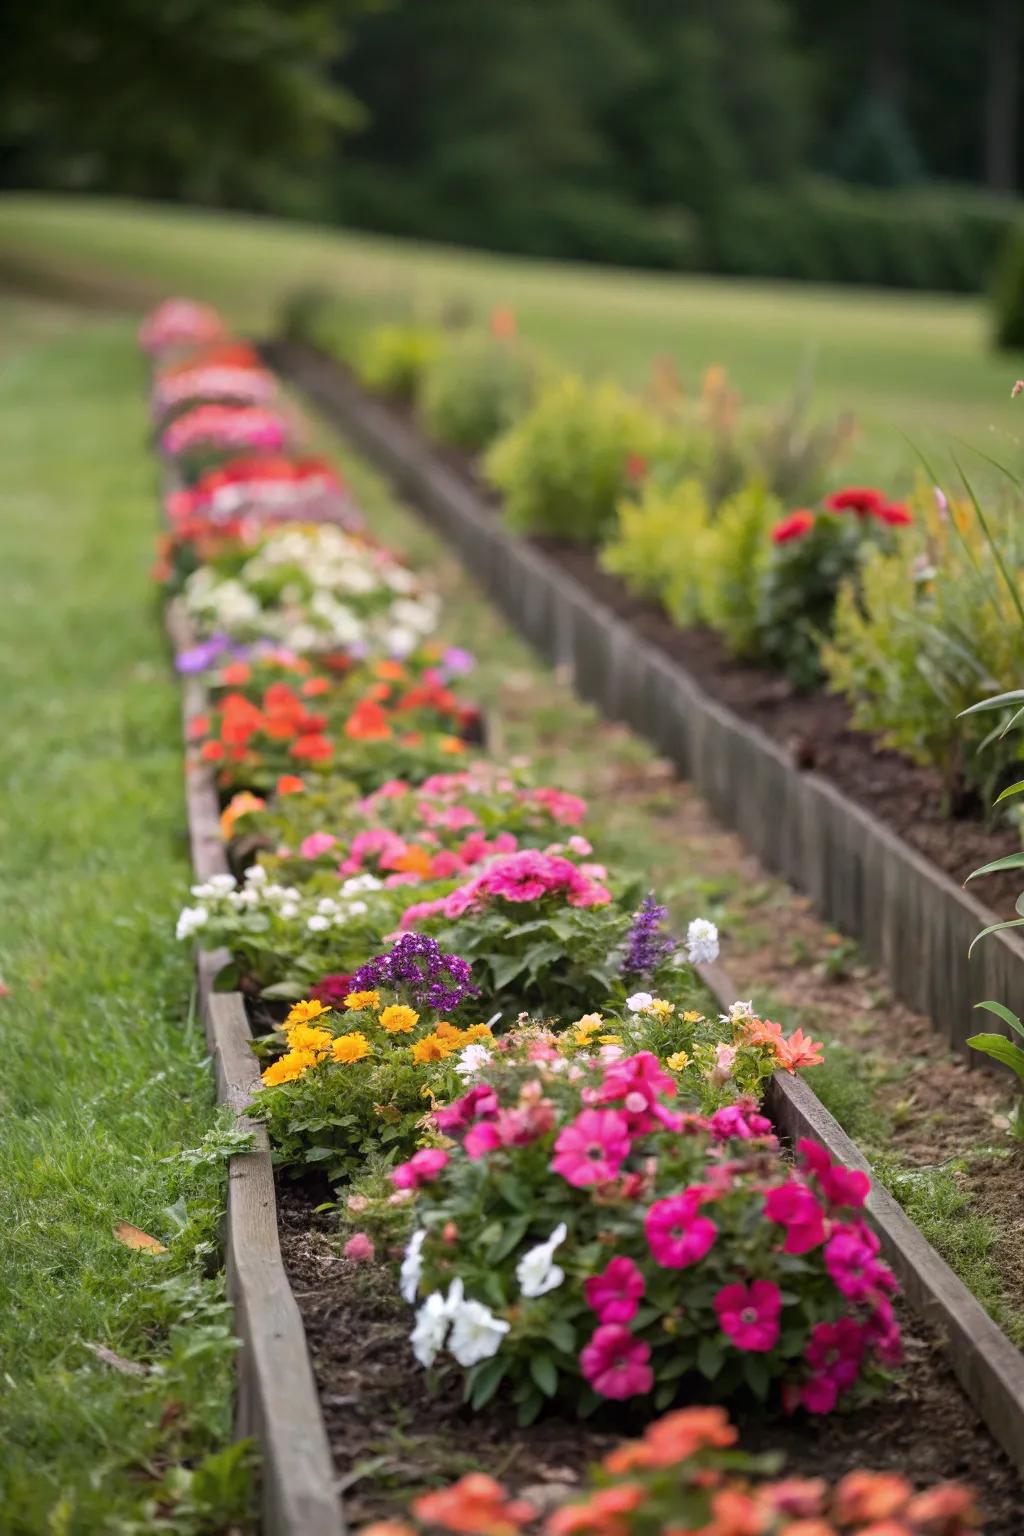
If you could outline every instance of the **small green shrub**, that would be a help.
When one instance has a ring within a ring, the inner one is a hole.
[[[406,401],[414,399],[425,371],[436,360],[444,345],[444,335],[439,329],[426,325],[410,323],[382,325],[372,328],[359,338],[352,359],[352,365],[361,383],[370,390]]]
[[[844,580],[854,592],[866,533],[859,520],[853,516],[826,511],[815,515],[799,536],[783,537],[783,532],[801,515],[797,512],[774,530],[759,586],[756,641],[759,659],[781,670],[800,688],[811,689],[822,679],[821,642],[831,631],[837,594]]]
[[[995,281],[993,297],[995,342],[998,347],[1006,349],[1024,349],[1024,226],[1017,226],[1007,237],[1001,253]]]
[[[707,570],[707,548],[712,535],[708,502],[700,482],[691,478],[666,487],[648,479],[638,500],[627,497],[619,503],[617,533],[600,554],[604,569],[622,578],[631,590],[659,602],[677,623],[683,626],[699,621],[702,574]]]
[[[504,494],[508,521],[517,529],[587,543],[597,543],[613,523],[617,504],[629,486],[633,466],[656,455],[666,428],[656,415],[610,380],[593,385],[569,374],[544,387],[527,413],[491,447],[484,464],[489,482]]]
[[[527,411],[537,383],[538,362],[528,349],[513,339],[503,339],[478,331],[455,339],[441,350],[423,373],[418,404],[427,431],[432,438],[472,452],[483,450]]]
[[[701,618],[722,635],[729,652],[738,657],[757,655],[759,639],[759,608],[760,592],[771,550],[769,531],[782,514],[782,504],[759,482],[752,482],[723,503],[705,544],[705,558],[702,563]]]

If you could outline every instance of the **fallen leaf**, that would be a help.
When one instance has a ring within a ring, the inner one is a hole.
[[[113,1234],[117,1240],[130,1249],[145,1250],[155,1253],[163,1253],[168,1251],[165,1245],[139,1228],[130,1223],[122,1221],[114,1224]]]
[[[86,1341],[84,1346],[93,1353],[100,1361],[126,1375],[141,1377],[148,1375],[148,1367],[138,1362],[127,1359],[105,1346]]]

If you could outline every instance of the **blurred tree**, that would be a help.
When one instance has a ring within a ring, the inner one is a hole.
[[[330,66],[343,49],[345,24],[366,0],[83,0],[34,0],[8,9],[0,58],[0,127],[9,179],[210,201],[266,202],[279,168],[309,165],[327,152],[337,131],[354,127],[362,116],[354,97],[330,78]]]

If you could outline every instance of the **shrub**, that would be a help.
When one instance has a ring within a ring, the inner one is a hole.
[[[1024,226],[1017,226],[1008,233],[1001,252],[994,285],[993,298],[994,330],[996,346],[1006,349],[1024,349]]]
[[[528,409],[537,381],[538,365],[533,355],[513,339],[503,339],[484,333],[475,333],[454,339],[440,351],[423,373],[418,404],[428,434],[440,441],[475,453],[487,447],[495,438],[510,428]]]
[[[421,324],[408,323],[381,325],[368,330],[356,340],[351,361],[358,378],[367,389],[404,401],[413,401],[425,372],[439,356],[445,344],[443,333],[437,328]]]
[[[518,1405],[520,1422],[530,1422],[551,1398],[585,1413],[603,1399],[652,1398],[655,1408],[668,1406],[694,1376],[714,1381],[717,1396],[748,1390],[763,1401],[782,1392],[785,1403],[827,1413],[881,1362],[898,1359],[899,1338],[889,1298],[896,1282],[877,1257],[878,1241],[859,1217],[868,1188],[867,1176],[838,1168],[818,1145],[802,1142],[799,1171],[784,1161],[769,1124],[750,1104],[733,1104],[704,1119],[678,1103],[673,1079],[648,1052],[562,1071],[524,1044],[490,1064],[467,1095],[433,1116],[440,1130],[462,1142],[440,1170],[404,1183],[414,1185],[414,1231],[400,1272],[403,1297],[418,1308],[411,1337],[416,1358],[426,1368],[452,1360],[464,1372],[466,1397],[476,1410],[501,1389]],[[376,1210],[384,1232],[395,1229],[394,1208],[382,1201]]]
[[[627,489],[634,466],[651,458],[664,438],[665,424],[612,381],[589,385],[576,376],[566,376],[545,387],[522,419],[492,445],[485,461],[485,473],[492,484],[504,494],[506,514],[511,525],[523,531],[597,544],[613,521],[617,503]]]
[[[721,634],[729,651],[737,657],[755,656],[758,650],[760,593],[772,547],[768,534],[782,514],[782,504],[759,483],[751,483],[724,502],[706,536],[701,573],[700,610],[702,619]]]
[[[822,656],[830,687],[848,697],[858,726],[881,733],[884,741],[941,773],[949,810],[973,807],[978,794],[987,805],[1020,758],[1019,740],[999,736],[1000,715],[984,714],[957,718],[984,692],[995,694],[1020,685],[1024,668],[1018,610],[998,570],[995,555],[970,505],[952,505],[923,490],[916,499],[919,527],[911,550],[873,551],[866,560],[857,585],[845,584],[838,597],[832,638]],[[1008,504],[989,511],[988,522],[1008,573],[1024,595],[1018,507]]]
[[[701,614],[701,591],[708,572],[709,550],[714,538],[707,499],[699,481],[691,478],[666,486],[648,477],[638,498],[627,497],[619,501],[617,532],[601,551],[601,563],[607,571],[621,577],[631,589],[661,604],[678,625],[687,626],[697,622]]]

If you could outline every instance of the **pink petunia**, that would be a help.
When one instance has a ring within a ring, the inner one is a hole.
[[[890,1272],[877,1261],[878,1238],[859,1222],[856,1227],[840,1227],[836,1229],[826,1245],[824,1253],[825,1265],[837,1289],[849,1300],[860,1301],[872,1298],[888,1287]]]
[[[661,1199],[653,1203],[645,1216],[645,1233],[651,1253],[658,1265],[664,1268],[683,1268],[698,1262],[704,1257],[715,1241],[718,1229],[710,1219],[699,1214],[702,1192],[698,1190],[688,1190],[680,1194]]]
[[[870,1191],[870,1178],[860,1170],[852,1170],[833,1162],[826,1150],[817,1143],[808,1138],[802,1138],[797,1148],[802,1168],[816,1178],[824,1196],[829,1203],[836,1206],[859,1208],[863,1206]]]
[[[720,1141],[735,1139],[745,1140],[774,1138],[770,1121],[758,1113],[753,1102],[748,1100],[725,1106],[711,1116],[709,1126],[713,1138]]]
[[[555,1143],[555,1155],[550,1164],[551,1169],[576,1188],[609,1182],[615,1178],[630,1149],[628,1122],[618,1111],[609,1109],[586,1109],[561,1131]]]
[[[299,846],[299,853],[302,858],[314,859],[327,852],[336,844],[337,840],[334,835],[324,832],[315,832],[306,837]]]
[[[395,1168],[390,1175],[391,1182],[399,1189],[414,1189],[436,1178],[450,1160],[448,1152],[440,1148],[423,1148],[414,1154],[411,1159]]]
[[[650,1366],[650,1346],[636,1338],[622,1324],[600,1324],[580,1355],[580,1366],[583,1376],[599,1395],[610,1399],[621,1400],[650,1392],[653,1386],[653,1372]]]
[[[782,1251],[791,1254],[798,1255],[809,1251],[823,1242],[826,1234],[824,1214],[814,1194],[807,1186],[791,1181],[783,1186],[770,1190],[765,1201],[764,1213],[767,1220],[787,1228]]]
[[[373,1259],[375,1255],[375,1246],[371,1238],[365,1232],[357,1232],[345,1243],[343,1251],[345,1256],[357,1263],[367,1262]]]
[[[780,1289],[771,1281],[759,1279],[748,1285],[738,1282],[722,1287],[713,1298],[721,1329],[739,1349],[750,1352],[767,1352],[773,1348],[779,1337],[782,1302]]]
[[[636,1314],[640,1300],[645,1292],[645,1282],[641,1271],[633,1261],[625,1256],[616,1256],[610,1260],[602,1273],[588,1277],[584,1283],[584,1293],[588,1306],[597,1313],[600,1322],[622,1324],[629,1322]]]

